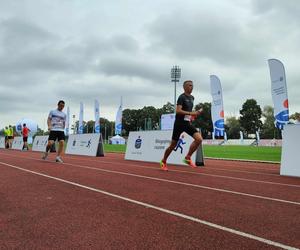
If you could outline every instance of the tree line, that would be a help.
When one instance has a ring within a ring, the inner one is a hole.
[[[255,99],[247,99],[243,104],[239,112],[240,116],[238,118],[234,116],[226,118],[225,125],[225,130],[229,139],[240,139],[240,131],[242,131],[244,138],[248,138],[253,135],[258,131],[262,139],[281,139],[281,131],[275,127],[274,109],[270,106],[266,106],[262,109]],[[156,108],[152,106],[146,106],[141,109],[125,109],[123,112],[123,135],[127,136],[130,131],[160,129],[160,118],[162,114],[174,113],[174,105],[168,102],[161,108]],[[203,113],[192,122],[194,126],[201,129],[202,134],[204,139],[211,139],[212,137],[213,126],[211,118],[211,103],[206,102],[202,103],[199,103],[194,106],[196,110],[202,107]],[[290,116],[291,119],[295,119],[300,113],[296,113]]]
[[[255,99],[247,99],[242,106],[239,112],[240,116],[238,118],[234,116],[226,118],[225,125],[225,130],[229,139],[240,139],[240,131],[242,131],[244,138],[248,138],[253,135],[258,131],[262,139],[281,139],[281,131],[275,127],[274,110],[272,106],[266,106],[262,109]],[[174,105],[169,102],[159,109],[152,106],[146,106],[140,109],[127,109],[123,110],[122,124],[123,126],[122,135],[127,137],[130,131],[149,130],[156,130],[160,129],[160,120],[162,114],[167,114],[174,113]],[[212,137],[213,126],[211,118],[211,103],[207,102],[199,103],[195,105],[195,110],[202,108],[204,112],[192,122],[195,127],[200,128],[204,139],[211,139]],[[108,120],[102,117],[100,120],[101,131],[103,138],[114,135],[114,122]],[[86,123],[86,132],[93,131],[94,121],[90,121]],[[291,119],[295,119],[300,113],[296,113],[290,116]],[[78,125],[78,120],[76,124]]]
[[[274,126],[274,109],[270,106],[266,106],[262,109],[255,99],[247,99],[244,103],[239,111],[240,115],[238,118],[234,116],[225,118],[225,130],[227,134],[227,138],[234,139],[240,139],[240,131],[242,131],[244,138],[248,138],[258,131],[262,139],[281,139],[281,131]],[[140,109],[127,109],[123,110],[122,124],[123,126],[122,135],[127,137],[130,131],[147,130],[159,130],[161,115],[166,114],[174,113],[174,105],[169,102],[159,109],[152,106],[146,106]],[[212,137],[213,126],[211,118],[211,103],[206,102],[195,104],[195,110],[202,108],[204,112],[192,122],[195,127],[200,128],[204,139],[211,139]],[[104,118],[100,118],[100,122],[101,132],[104,139],[108,139],[109,137],[114,135],[114,130],[115,122]],[[95,124],[93,120],[83,122],[84,128],[84,133],[93,133]],[[71,130],[77,131],[79,123],[77,120],[76,123],[72,125]],[[290,119],[295,119],[300,116],[300,113],[295,113],[290,116]],[[43,135],[48,133],[39,128],[38,129],[37,135]],[[0,134],[4,134],[1,130]]]

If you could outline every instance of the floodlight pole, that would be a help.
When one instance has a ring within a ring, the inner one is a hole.
[[[180,81],[179,80],[181,76],[181,70],[179,66],[176,65],[172,67],[171,72],[171,81],[174,82],[174,112],[176,115],[176,83]]]

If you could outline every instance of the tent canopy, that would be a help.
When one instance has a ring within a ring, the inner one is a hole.
[[[122,137],[118,135],[115,136],[111,138],[110,139],[110,143],[113,144],[125,144],[125,139]]]

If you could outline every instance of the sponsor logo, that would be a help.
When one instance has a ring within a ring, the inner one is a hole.
[[[142,142],[142,140],[139,135],[135,142],[135,148],[137,149],[141,148]]]
[[[16,129],[17,131],[21,131],[22,129],[22,125],[20,124],[18,124]]]
[[[95,128],[95,132],[98,133],[100,132],[100,125],[97,125]]]
[[[214,130],[215,136],[224,136],[224,119],[220,119],[216,121],[215,120],[214,126]]]
[[[284,125],[288,122],[289,118],[289,110],[287,109],[285,110],[284,110],[280,112],[276,115],[275,116],[276,121],[275,122],[275,126],[280,129],[283,129]]]
[[[175,146],[174,151],[178,151],[176,150],[180,149],[180,153],[183,154],[183,145],[187,144],[186,143],[184,140],[184,134],[182,134],[177,143],[176,148]]]

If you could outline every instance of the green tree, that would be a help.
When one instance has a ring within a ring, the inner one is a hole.
[[[94,133],[95,121],[91,120],[87,122],[84,128],[84,133]]]
[[[274,115],[274,108],[270,106],[265,106],[263,109],[262,115],[263,119],[263,123],[262,128],[260,132],[260,137],[263,139],[267,139],[278,138],[279,134],[278,130],[275,126],[274,124],[275,120]]]
[[[202,107],[203,111],[192,123],[196,128],[200,128],[201,130],[202,135],[204,139],[211,138],[212,130],[213,132],[213,127],[211,117],[211,103],[206,103],[200,103],[194,106],[196,111]]]
[[[146,106],[141,109],[125,109],[123,112],[123,121],[122,121],[125,134],[128,135],[130,131],[136,131],[141,129],[144,130],[149,130],[156,129],[159,127],[161,114],[163,112],[162,109],[156,109],[155,107],[151,106]],[[169,105],[165,105],[165,110],[169,109]]]
[[[108,139],[108,137],[113,135],[113,132],[114,122],[112,122],[106,119],[101,117],[100,120],[100,130],[103,138],[106,142]]]
[[[122,121],[123,129],[125,130],[125,134],[128,135],[130,131],[136,131],[143,127],[141,116],[142,111],[141,110],[131,109],[125,109],[123,112]]]
[[[298,120],[300,117],[300,113],[296,112],[294,114],[290,115],[290,117],[289,118],[294,120]]]
[[[42,129],[38,127],[37,130],[37,131],[35,135],[36,136],[40,136],[44,135],[45,131],[44,133],[44,129],[43,131]]]
[[[261,119],[262,111],[256,100],[252,99],[248,99],[243,105],[241,110],[240,111],[240,124],[247,136],[250,134],[255,134],[255,132],[262,128],[262,123],[260,119]]]
[[[163,106],[160,110],[159,108],[160,116],[163,114],[167,114],[174,113],[174,104],[173,104],[169,102],[167,104],[163,105]]]
[[[141,115],[140,117],[144,123],[145,124],[143,126],[144,130],[150,129],[150,130],[154,129],[156,124],[159,124],[160,120],[160,117],[159,110],[152,106],[145,106],[147,107],[143,107],[143,108],[141,111]]]
[[[225,131],[226,129],[228,139],[239,139],[240,137],[241,126],[240,123],[239,119],[238,119],[235,117],[228,117],[226,120],[225,127]]]

